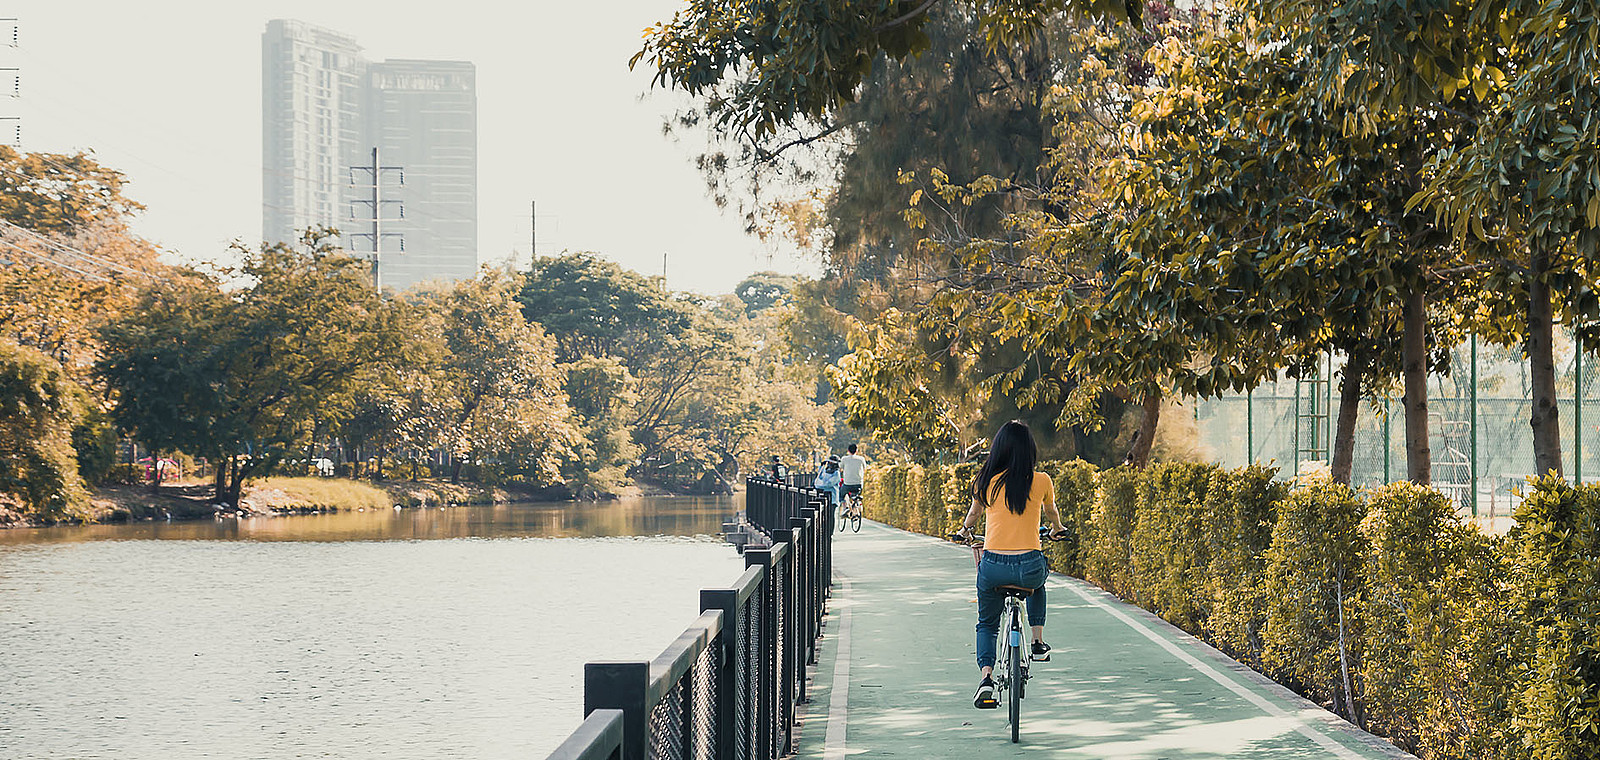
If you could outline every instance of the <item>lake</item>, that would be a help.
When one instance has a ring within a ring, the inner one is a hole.
[[[0,531],[0,758],[157,760],[171,758],[541,758],[582,720],[582,663],[594,659],[649,659],[666,646],[697,616],[699,588],[729,586],[742,570],[742,559],[719,537],[721,521],[740,507],[733,499],[644,498],[596,505],[511,505]]]

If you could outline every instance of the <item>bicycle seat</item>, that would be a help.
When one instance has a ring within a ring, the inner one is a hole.
[[[1004,595],[1024,599],[1030,596],[1034,589],[1024,587],[1008,585],[996,586],[997,590],[1001,591]]]

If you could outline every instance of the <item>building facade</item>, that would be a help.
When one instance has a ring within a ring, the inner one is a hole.
[[[371,256],[372,172],[359,167],[370,167],[373,147],[379,149],[380,163],[399,170],[382,172],[380,191],[382,205],[382,237],[377,270],[381,287],[401,290],[423,281],[450,281],[474,276],[477,268],[477,165],[475,68],[468,62],[403,60],[368,62],[354,38],[298,21],[274,19],[263,34],[263,238],[269,242],[292,242],[308,227],[325,226],[339,229],[346,249]]]

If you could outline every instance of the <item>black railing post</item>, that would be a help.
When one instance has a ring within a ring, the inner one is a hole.
[[[743,634],[737,589],[703,589],[700,593],[701,611],[718,610],[723,612],[724,625],[719,637],[724,666],[719,672],[715,710],[717,716],[716,757],[720,760],[736,760],[737,673],[747,666],[738,656],[738,637]]]
[[[746,567],[762,567],[764,571],[762,583],[756,599],[759,634],[757,643],[755,712],[751,719],[756,723],[756,751],[752,753],[754,757],[766,760],[776,757],[773,714],[777,707],[778,697],[775,692],[777,651],[775,609],[778,590],[775,583],[771,548],[746,549],[745,555]]]
[[[647,742],[649,662],[592,662],[585,665],[584,699],[586,716],[596,710],[607,709],[621,710],[623,714],[622,760],[645,760]]]
[[[778,718],[782,733],[774,739],[780,754],[787,755],[793,751],[791,743],[793,723],[795,660],[795,644],[798,639],[793,600],[797,553],[792,528],[776,528],[771,531],[775,547],[779,544],[787,545],[788,549],[776,563],[781,566],[775,590],[778,595],[779,615],[782,622],[782,640],[777,642],[779,663],[778,672],[780,679],[778,687]]]
[[[814,501],[802,511],[807,537],[806,574],[806,585],[803,590],[807,605],[808,638],[806,646],[807,652],[806,663],[814,666],[817,662],[817,639],[820,634],[821,612],[821,595],[817,592],[820,587],[820,564],[818,560],[822,551],[821,544],[827,539],[818,529],[821,513]]]
[[[811,618],[809,564],[807,560],[812,550],[813,539],[809,530],[810,519],[803,517],[794,517],[789,520],[791,535],[795,538],[792,546],[796,551],[796,573],[793,600],[795,614],[794,621],[796,650],[795,681],[797,702],[803,704],[808,701],[805,686],[807,674],[814,623]]]

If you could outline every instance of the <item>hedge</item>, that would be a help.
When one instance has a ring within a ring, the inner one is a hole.
[[[1532,484],[1509,536],[1488,536],[1459,520],[1446,497],[1430,489],[1402,483],[1360,492],[1324,479],[1284,484],[1271,468],[1174,463],[1100,471],[1080,461],[1041,464],[1055,481],[1057,503],[1071,536],[1045,549],[1054,568],[1089,581],[1146,609],[1348,719],[1425,758],[1496,758],[1530,760],[1600,757],[1600,486],[1573,487],[1554,477]],[[975,464],[878,468],[869,474],[864,503],[867,518],[939,537],[957,528],[969,505]]]

